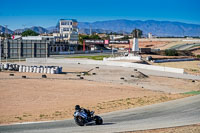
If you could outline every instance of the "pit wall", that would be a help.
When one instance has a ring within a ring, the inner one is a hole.
[[[184,73],[184,69],[175,68],[159,66],[149,65],[134,63],[125,62],[109,61],[101,61],[80,59],[57,59],[47,58],[49,59],[41,58],[27,58],[26,61],[28,63],[39,63],[44,64],[42,63],[61,64],[78,64],[78,63],[82,64],[99,65],[114,66],[125,67],[134,68],[150,70],[161,71],[174,73],[178,73],[182,74]]]

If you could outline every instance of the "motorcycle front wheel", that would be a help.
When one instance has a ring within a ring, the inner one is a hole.
[[[79,116],[74,118],[76,124],[80,126],[84,126],[85,123],[83,118]]]

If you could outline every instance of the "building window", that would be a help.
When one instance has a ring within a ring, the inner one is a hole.
[[[69,31],[69,28],[63,28],[63,31]]]
[[[61,25],[66,25],[68,23],[64,22],[61,22]]]
[[[65,21],[61,21],[61,25],[70,25],[71,24],[72,26],[72,22]]]

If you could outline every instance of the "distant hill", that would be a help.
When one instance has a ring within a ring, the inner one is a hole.
[[[7,28],[7,29],[3,26],[0,25],[0,34],[1,32],[11,34],[13,33],[13,31]]]
[[[21,33],[28,29],[32,30],[40,34],[42,33],[46,33],[50,32],[46,29],[42,27],[38,26],[34,26],[30,28],[21,29],[17,29],[13,32],[17,33]]]
[[[48,33],[52,33],[59,32],[59,30],[60,29],[56,28],[56,26],[53,26],[46,28],[48,31]]]
[[[126,32],[130,33],[133,29],[138,28],[142,30],[144,34],[148,34],[150,31],[153,35],[160,36],[175,36],[179,37],[186,36],[200,36],[200,25],[192,24],[188,24],[179,22],[161,21],[149,20],[145,21],[135,20],[127,20],[121,19],[123,20],[115,20],[103,21],[99,21],[91,23],[85,22],[79,22],[79,29],[91,29],[89,28],[96,29],[104,29],[109,30],[115,32]]]
[[[93,33],[111,33],[112,31],[111,30],[97,29],[90,29],[92,30],[85,28],[81,29],[79,29],[79,33],[90,34],[90,32]]]

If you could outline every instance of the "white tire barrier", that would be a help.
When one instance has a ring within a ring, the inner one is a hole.
[[[0,71],[5,70],[13,71],[26,72],[41,73],[47,74],[45,73],[52,74],[58,74],[62,73],[62,67],[58,66],[29,66],[14,64],[4,63],[6,64],[0,63]]]
[[[43,73],[44,71],[44,67],[40,67],[40,73]]]
[[[50,74],[51,70],[51,68],[49,66],[47,69],[47,74]]]
[[[51,68],[50,71],[51,74],[55,74],[55,72],[54,68]]]
[[[22,72],[23,68],[23,66],[21,64],[19,67],[19,72]]]
[[[36,73],[37,69],[37,67],[35,65],[33,68],[33,73]]]
[[[23,66],[22,72],[26,72],[26,66]]]
[[[40,73],[40,68],[38,66],[36,69],[36,73]]]
[[[26,66],[26,72],[29,72],[29,66]]]
[[[33,66],[31,66],[29,70],[29,72],[33,72]]]
[[[44,67],[44,69],[43,73],[47,73],[47,67]]]

